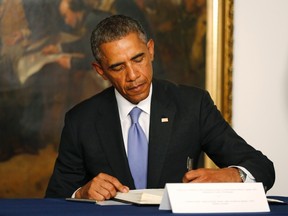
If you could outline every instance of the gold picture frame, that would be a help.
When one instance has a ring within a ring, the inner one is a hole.
[[[232,122],[232,74],[233,52],[233,0],[207,0],[207,44],[206,67],[206,87],[218,108],[226,120],[231,124]],[[214,163],[206,156],[204,164],[206,168],[216,167]]]

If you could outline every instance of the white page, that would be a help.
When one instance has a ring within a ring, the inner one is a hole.
[[[139,190],[131,190],[127,193],[116,192],[118,193],[117,194],[115,197],[116,200],[120,200],[129,202],[137,204],[147,204],[151,205],[151,204],[155,205],[159,205],[162,199],[164,189],[143,189]]]

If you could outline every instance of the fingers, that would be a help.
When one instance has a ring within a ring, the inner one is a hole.
[[[112,185],[113,185],[113,189],[116,189],[117,191],[124,192],[128,192],[129,190],[129,188],[120,183],[118,179],[114,177],[104,173],[100,173],[96,178],[98,177],[102,179],[107,183],[109,183],[109,185],[107,184],[105,184],[105,186],[110,187]]]
[[[183,180],[183,183],[193,182],[195,183],[200,181],[201,174],[200,169],[196,169],[198,170],[193,170],[189,171],[186,173],[185,174],[183,177],[182,182]]]
[[[117,191],[124,192],[128,192],[129,188],[128,187],[123,185],[119,182],[117,178],[114,177],[107,174],[101,173],[95,177],[89,182],[80,189],[76,194],[76,198],[79,198],[94,199],[98,201],[107,200],[105,199],[110,199],[116,196]]]
[[[191,182],[195,183],[214,182],[239,182],[239,174],[238,174],[236,169],[234,168],[211,169],[206,169],[202,168],[202,169],[193,170],[186,173],[185,174],[183,177],[182,181],[185,183]]]

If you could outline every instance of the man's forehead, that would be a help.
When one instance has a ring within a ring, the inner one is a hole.
[[[126,36],[126,37],[110,42],[104,43],[100,46],[100,50],[103,56],[110,59],[111,58],[115,59],[125,57],[132,58],[140,53],[143,53],[147,47],[145,43],[139,39],[140,38]]]

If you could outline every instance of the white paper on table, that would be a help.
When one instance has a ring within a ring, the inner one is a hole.
[[[173,213],[214,213],[259,212],[269,212],[270,210],[262,183],[174,183],[170,184],[166,184],[162,200],[159,209],[162,210],[172,210]]]
[[[106,200],[104,201],[97,201],[96,204],[99,205],[104,206],[119,205],[132,205],[132,204],[121,202],[120,202],[113,200]]]

